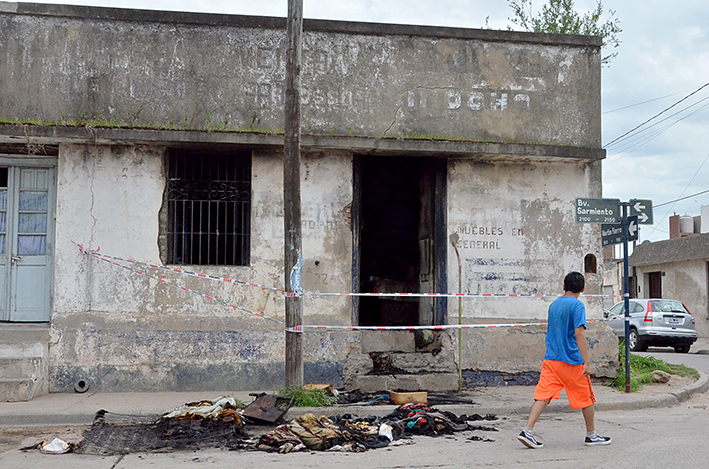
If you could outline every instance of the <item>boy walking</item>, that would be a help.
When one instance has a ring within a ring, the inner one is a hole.
[[[540,448],[544,445],[533,436],[533,427],[543,411],[552,399],[559,399],[561,391],[565,388],[571,409],[582,409],[587,431],[585,441],[586,446],[607,445],[611,444],[611,438],[598,435],[595,430],[595,396],[590,379],[591,369],[585,332],[586,324],[585,306],[578,298],[584,290],[585,282],[583,275],[578,272],[570,272],[564,279],[564,295],[553,301],[548,310],[548,326],[546,338],[546,351],[539,380],[534,393],[534,403],[531,408],[527,424],[518,436],[518,440],[530,448]]]

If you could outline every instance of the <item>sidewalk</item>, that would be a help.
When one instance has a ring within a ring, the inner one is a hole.
[[[28,402],[0,403],[0,427],[44,425],[91,425],[96,411],[103,409],[120,414],[143,415],[160,415],[171,411],[185,403],[199,400],[212,399],[223,395],[232,396],[248,404],[253,400],[248,391],[238,392],[210,392],[107,393],[64,393],[39,396]],[[447,410],[457,414],[495,414],[501,416],[508,416],[513,414],[526,415],[532,402],[534,386],[506,386],[467,390],[459,395],[473,400],[475,404],[435,405],[439,410]],[[696,393],[705,393],[709,388],[709,379],[706,374],[701,373],[700,379],[694,383],[667,394],[649,395],[642,392],[629,394],[600,385],[595,385],[598,411],[629,410],[648,408],[671,407],[687,400]],[[329,416],[348,413],[362,416],[371,415],[384,416],[396,409],[395,405],[337,405],[332,407],[309,408],[292,408],[283,416],[286,420],[309,412]],[[551,403],[545,412],[550,413],[571,411],[563,393],[562,398]]]
[[[208,391],[202,392],[94,393],[58,393],[39,396],[27,402],[0,402],[0,427],[44,425],[90,425],[96,412],[102,409],[119,414],[142,415],[162,415],[188,402],[213,399],[222,396],[231,396],[247,404],[254,400],[249,394],[256,391]],[[513,414],[526,415],[532,402],[534,386],[504,386],[469,389],[457,395],[462,398],[471,399],[475,404],[435,405],[437,409],[450,411],[457,414],[496,414],[500,416],[508,416]],[[647,390],[629,394],[598,384],[594,385],[598,411],[629,410],[675,406],[687,400],[696,393],[703,393],[709,390],[709,379],[706,374],[700,372],[700,379],[694,383],[660,394]],[[284,415],[284,419],[294,418],[309,412],[329,416],[348,413],[362,416],[371,415],[384,416],[396,409],[395,405],[369,405],[356,404],[314,408],[292,408]],[[568,402],[562,392],[561,400],[551,402],[545,413],[570,412]],[[696,354],[709,354],[709,339],[700,339],[691,350]]]

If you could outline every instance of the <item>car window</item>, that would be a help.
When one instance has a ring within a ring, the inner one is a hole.
[[[645,311],[645,309],[642,303],[636,302],[632,302],[631,305],[630,309],[631,313],[641,313]]]
[[[624,315],[624,303],[623,302],[619,303],[618,303],[611,308],[610,312],[615,315]]]
[[[662,312],[673,312],[688,313],[680,301],[674,300],[652,300],[651,304],[653,311]]]

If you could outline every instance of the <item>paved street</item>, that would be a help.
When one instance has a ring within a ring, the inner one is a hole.
[[[674,467],[680,458],[684,467],[705,467],[709,456],[709,445],[705,444],[706,427],[709,422],[709,395],[697,394],[691,399],[677,407],[645,410],[600,412],[596,415],[599,432],[613,436],[613,445],[606,447],[584,447],[583,442],[583,421],[580,413],[562,413],[543,415],[536,429],[545,446],[539,450],[526,449],[515,438],[525,419],[524,415],[509,415],[492,424],[499,432],[463,432],[455,436],[434,438],[418,437],[413,445],[373,450],[363,453],[299,453],[284,455],[255,452],[237,452],[217,450],[103,457],[72,454],[52,456],[33,451],[25,453],[13,449],[0,455],[0,468],[33,468],[72,469],[79,467],[103,469],[156,468],[220,468],[224,467],[323,468],[395,468],[400,467],[423,468],[486,467],[579,468],[596,467],[614,469],[619,467],[648,469]],[[469,441],[474,435],[495,440],[493,442]]]
[[[683,354],[675,353],[672,348],[660,347],[649,347],[647,352],[632,352],[641,356],[646,356],[651,355],[668,363],[684,365],[705,373],[709,373],[709,355],[706,354],[708,350],[703,350],[698,354],[694,353],[696,345],[694,345],[688,354]],[[700,339],[703,343],[706,340]]]
[[[156,454],[134,454],[106,457],[76,454],[44,455],[38,451],[20,452],[18,447],[35,443],[44,438],[59,436],[68,441],[78,441],[85,426],[71,426],[4,428],[0,433],[0,468],[35,469],[73,469],[80,467],[103,469],[156,468],[231,468],[235,467],[304,468],[390,468],[527,467],[544,469],[565,468],[641,468],[646,469],[674,467],[680,460],[683,467],[705,467],[709,457],[709,446],[705,443],[706,428],[709,423],[709,393],[696,393],[688,400],[672,407],[644,408],[622,399],[625,395],[599,389],[599,405],[603,405],[602,399],[613,399],[627,410],[607,410],[597,412],[597,428],[601,434],[613,436],[613,444],[607,447],[585,447],[583,420],[580,412],[560,412],[558,406],[542,416],[535,430],[546,446],[538,450],[527,449],[515,439],[526,418],[526,402],[531,403],[531,389],[513,386],[506,389],[482,389],[476,392],[476,402],[498,403],[498,409],[510,408],[509,413],[499,412],[499,420],[479,424],[495,427],[498,431],[468,431],[441,437],[416,437],[411,445],[372,450],[362,453],[336,453],[306,452],[284,455],[259,452],[230,451],[214,449]],[[702,353],[676,354],[670,349],[653,348],[646,352],[671,363],[681,363],[709,373],[709,355]],[[646,397],[656,392],[663,393],[661,384],[655,389],[645,388]],[[470,437],[490,439],[495,441],[474,441]],[[72,396],[53,396],[58,399]]]

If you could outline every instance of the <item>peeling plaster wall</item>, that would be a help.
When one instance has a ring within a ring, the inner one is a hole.
[[[283,384],[284,327],[80,253],[75,242],[108,255],[159,264],[159,217],[165,184],[163,165],[165,149],[134,146],[96,146],[64,145],[60,150],[58,185],[56,285],[50,347],[50,392],[72,391],[76,380],[83,379],[102,391],[170,390],[276,389]],[[351,155],[305,155],[302,170],[304,250],[307,254],[303,278],[305,289],[324,291],[350,291],[351,234],[342,212],[351,202]],[[221,267],[193,266],[193,271],[283,288],[281,273],[283,269],[282,163],[277,154],[260,154],[253,158],[252,263],[250,267]],[[145,268],[150,274],[283,321],[283,298],[269,291]],[[341,383],[344,358],[351,335],[339,334],[307,335],[304,344],[306,380]],[[352,312],[349,300],[337,299],[309,299],[305,304],[306,322],[345,324]]]
[[[463,369],[476,372],[485,371],[494,371],[498,373],[513,375],[534,372],[538,378],[546,348],[545,344],[546,328],[540,325],[522,328],[485,330],[478,329],[466,331],[467,335],[463,345]],[[618,341],[613,330],[602,322],[588,323],[587,336],[590,358],[593,365],[593,376],[601,378],[614,378],[618,371]]]
[[[599,226],[574,223],[573,198],[601,196],[601,163],[539,156],[537,144],[600,149],[600,42],[594,38],[449,28],[305,21],[302,64],[303,133],[333,137],[414,138],[529,144],[520,159],[451,158],[448,163],[447,232],[459,234],[465,292],[559,294],[565,272],[583,269],[583,257],[590,253],[601,259]],[[160,220],[165,182],[163,141],[153,145],[61,145],[58,172],[57,248],[55,292],[50,345],[52,391],[71,390],[76,379],[87,379],[103,391],[274,388],[283,383],[284,341],[282,326],[80,254],[75,243],[116,256],[160,264]],[[275,133],[283,127],[285,32],[284,19],[0,2],[0,119],[26,123],[142,128],[176,130],[204,130]],[[302,156],[303,286],[309,291],[352,292],[352,156],[349,152],[312,150]],[[252,159],[251,264],[245,268],[203,267],[201,273],[283,288],[283,179],[280,153],[259,147]],[[341,383],[345,368],[366,369],[358,332],[305,334],[305,380]],[[283,299],[273,292],[162,272],[163,278],[283,321]],[[549,299],[465,299],[464,322],[544,319]],[[306,324],[348,325],[352,319],[351,300],[346,297],[308,297],[303,301]],[[474,362],[476,336],[466,333],[464,369],[486,366],[506,370],[525,350],[500,351],[500,361]],[[448,291],[458,290],[457,258],[448,248]],[[586,299],[589,318],[600,318],[601,299]],[[600,274],[587,276],[587,292],[600,294]],[[449,301],[448,321],[455,322],[458,302]],[[495,336],[504,343],[517,332],[504,331]]]
[[[662,272],[661,282],[662,286],[662,298],[675,299],[683,302],[691,312],[695,320],[695,327],[700,337],[706,337],[709,333],[709,300],[707,296],[707,259],[687,261],[635,267],[638,280],[639,290],[636,296],[640,298],[648,298],[649,292],[648,272]]]
[[[563,293],[563,278],[570,270],[584,272],[584,255],[591,254],[602,260],[597,225],[575,223],[573,200],[577,197],[589,197],[591,180],[583,162],[514,162],[463,160],[452,160],[449,164],[448,197],[448,231],[459,235],[458,245],[463,273],[462,292],[477,294],[538,294],[555,295]],[[463,299],[463,318],[469,322],[479,319],[502,318],[517,320],[545,319],[550,299],[499,298]],[[448,251],[449,288],[458,290],[458,258],[452,248]],[[586,298],[588,318],[601,318],[601,300],[594,298]],[[599,293],[602,285],[600,275],[587,275],[587,293]],[[449,305],[449,318],[457,317],[457,302],[451,301]]]
[[[303,37],[302,70],[303,131],[317,134],[392,137],[421,135],[514,143],[540,143],[600,148],[600,49],[593,38],[559,36],[555,45],[553,36],[496,31],[497,40],[489,40],[490,32],[482,30],[384,25],[306,21]],[[201,129],[283,129],[285,54],[285,25],[283,19],[53,6],[2,3],[0,10],[0,101],[1,117],[58,122],[93,120],[126,124]]]

